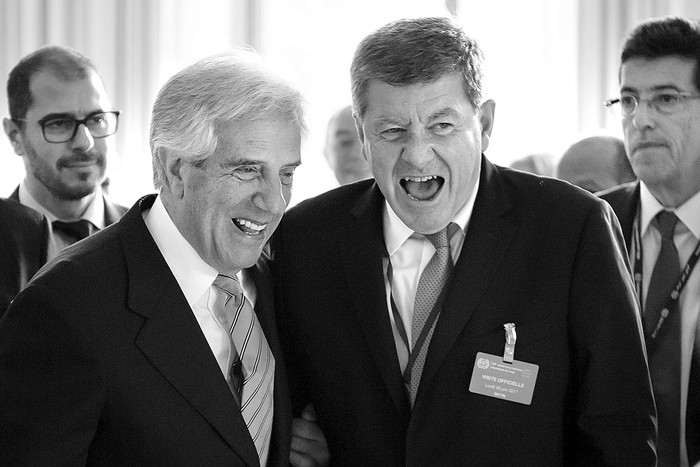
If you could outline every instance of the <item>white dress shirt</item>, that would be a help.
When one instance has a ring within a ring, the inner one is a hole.
[[[421,234],[417,234],[403,223],[385,200],[383,216],[383,227],[384,239],[389,258],[384,258],[383,262],[387,303],[401,371],[405,371],[412,345],[412,320],[416,292],[421,273],[436,251],[431,242]],[[462,248],[465,234],[472,212],[479,183],[478,178],[475,186],[466,203],[458,212],[452,221],[458,227],[450,238],[450,248],[454,264],[456,263]],[[402,322],[398,323],[392,314],[391,300],[392,294]],[[402,323],[408,339],[408,349],[398,331]],[[389,260],[392,267],[392,282],[390,285],[387,274]]]
[[[230,383],[230,369],[233,363],[234,357],[230,334],[214,312],[215,301],[217,296],[212,285],[218,274],[216,270],[207,264],[181,234],[166,211],[159,195],[150,210],[146,210],[142,214],[147,227],[182,291],[214,355],[225,379]],[[247,299],[254,298],[254,285],[249,281],[243,281],[242,286]]]
[[[694,344],[700,346],[698,319],[700,312],[700,264],[697,264],[690,276],[679,298],[681,330],[681,413],[685,414],[687,405],[690,370]],[[644,183],[640,181],[641,224],[634,226],[640,229],[642,242],[642,296],[639,301],[644,305],[652,273],[661,246],[661,236],[657,229],[650,226],[651,222],[659,212],[665,209],[651,193]],[[678,251],[681,268],[685,266],[697,245],[700,238],[700,191],[673,211],[679,220],[674,232],[674,242]],[[688,466],[685,432],[686,418],[681,416],[681,466]],[[634,261],[636,245],[632,241],[631,261]]]

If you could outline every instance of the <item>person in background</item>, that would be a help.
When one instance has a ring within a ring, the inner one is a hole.
[[[107,95],[103,82],[89,59],[76,51],[60,46],[46,46],[24,57],[11,71],[7,83],[7,90],[10,117],[3,119],[3,128],[16,154],[23,158],[26,176],[10,197],[46,216],[53,225],[53,241],[49,253],[49,259],[67,246],[117,221],[127,209],[110,201],[103,193],[101,185],[105,178],[108,160],[114,153],[119,114],[113,107]]]
[[[517,159],[510,164],[509,167],[514,169],[523,171],[537,175],[541,175],[545,176],[554,177],[556,170],[556,165],[553,155],[541,153],[536,153]]]
[[[658,446],[659,466],[685,466],[700,463],[700,329],[698,317],[700,310],[700,267],[695,263],[700,255],[700,22],[678,17],[663,17],[641,23],[631,31],[622,48],[619,76],[619,97],[608,102],[620,112],[627,156],[639,180],[604,192],[599,195],[612,206],[620,220],[633,268],[637,292],[641,303],[649,365],[658,412]]]
[[[567,181],[593,193],[636,180],[636,177],[627,158],[623,140],[617,137],[605,135],[596,135],[584,138],[570,146],[564,153],[557,166],[557,178]]]
[[[359,141],[352,113],[352,107],[348,106],[343,108],[331,117],[328,123],[324,153],[327,161],[334,173],[339,184],[343,185],[371,177],[372,173],[369,164],[362,155]]]
[[[115,224],[62,251],[16,298],[0,323],[0,465],[132,465],[283,466],[292,465],[307,465],[312,460],[323,461],[325,444],[309,410],[293,424],[285,369],[274,321],[271,279],[263,250],[289,203],[294,172],[300,161],[300,142],[305,130],[301,95],[265,68],[255,54],[242,52],[206,58],[180,71],[163,86],[153,106],[150,142],[157,195],[145,195]]]
[[[655,465],[655,409],[644,352],[639,312],[619,226],[611,208],[601,199],[554,178],[541,177],[494,165],[484,156],[493,128],[495,103],[482,95],[482,55],[476,43],[448,18],[421,18],[395,21],[371,33],[358,46],[351,67],[353,106],[363,153],[371,165],[374,179],[346,185],[298,204],[286,213],[272,242],[279,330],[288,368],[296,413],[312,401],[334,464],[390,466],[530,465]]]
[[[50,228],[47,220],[43,215],[12,200],[0,198],[0,319],[3,316],[11,301],[26,285],[31,278],[46,261]]]

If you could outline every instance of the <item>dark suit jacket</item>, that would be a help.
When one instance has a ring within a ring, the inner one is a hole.
[[[296,411],[308,400],[313,401],[335,465],[427,466],[488,465],[655,465],[655,411],[644,353],[640,319],[619,227],[610,208],[594,196],[562,182],[496,167],[484,159],[480,187],[464,243],[429,349],[414,408],[411,412],[400,372],[386,301],[382,260],[386,254],[382,231],[383,196],[372,180],[345,186],[299,204],[285,215],[274,239],[273,261],[278,287],[278,324],[286,355]],[[527,405],[470,393],[469,386],[477,352],[503,356],[505,340],[503,324],[516,323],[517,339],[514,359],[540,365],[532,403]]]
[[[104,204],[105,208],[104,215],[104,223],[105,227],[110,225],[116,222],[124,215],[128,208],[114,203],[109,200],[105,197],[103,197]],[[12,199],[17,202],[19,202],[19,187],[17,187],[14,192],[10,195],[10,199]]]
[[[42,270],[12,304],[0,326],[0,465],[167,465],[228,466],[258,465],[256,450],[237,405],[204,336],[175,279],[142,220],[142,211],[152,205],[155,196],[144,197],[117,223],[65,250],[46,268]],[[257,267],[250,271],[258,289],[257,314],[276,359],[273,435],[269,465],[288,465],[291,437],[291,410],[283,360],[272,313],[270,276]]]
[[[632,240],[633,228],[634,221],[639,207],[640,193],[640,185],[639,181],[635,181],[605,190],[596,194],[601,198],[608,202],[613,209],[619,221],[628,250]]]
[[[626,243],[629,249],[632,243],[633,228],[640,201],[640,182],[636,181],[598,193],[599,196],[610,204],[619,219]],[[689,391],[686,413],[686,442],[688,450],[689,461],[691,465],[700,462],[700,395],[700,391]],[[696,352],[693,356],[691,368],[689,387],[700,387],[700,357]]]
[[[26,285],[32,277],[46,261],[49,233],[49,227],[47,219],[39,213],[12,200],[0,199],[0,319],[3,316],[11,301]]]

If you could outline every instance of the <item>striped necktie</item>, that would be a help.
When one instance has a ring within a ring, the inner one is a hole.
[[[244,295],[237,278],[219,274],[213,285],[225,294],[224,305],[235,354],[234,362],[231,369],[231,379],[234,384],[233,390],[238,392],[242,414],[257,450],[261,466],[266,465],[268,457],[273,418],[273,397],[275,362],[272,353],[252,307]]]

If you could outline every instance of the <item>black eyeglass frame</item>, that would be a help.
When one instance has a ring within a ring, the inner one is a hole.
[[[118,128],[120,111],[114,110],[110,111],[97,111],[88,115],[83,119],[77,119],[69,115],[63,116],[49,115],[37,121],[37,123],[41,128],[43,136],[46,142],[58,144],[71,141],[76,135],[80,125],[84,125],[88,130],[93,138],[103,138],[115,134]],[[66,139],[57,140],[47,137],[45,127],[46,124],[55,120],[72,120],[74,123],[74,127],[70,137]],[[88,124],[89,120],[93,119],[96,115],[114,115],[115,119],[114,129],[110,132],[99,136],[94,134]],[[30,120],[18,118],[12,120],[28,122]]]

